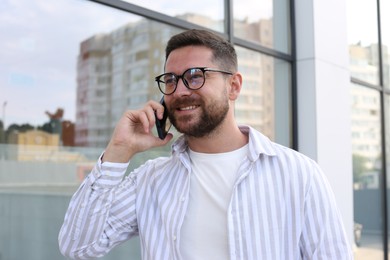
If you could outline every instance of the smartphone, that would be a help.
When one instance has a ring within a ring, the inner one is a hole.
[[[168,112],[164,101],[164,97],[162,97],[160,101],[160,105],[161,103],[164,107],[163,119],[158,119],[156,114],[155,112],[156,124],[157,132],[160,139],[165,139],[166,136],[169,131],[170,127],[171,127],[171,123],[168,117]]]

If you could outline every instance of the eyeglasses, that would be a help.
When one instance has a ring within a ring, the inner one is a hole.
[[[173,73],[165,73],[156,77],[155,78],[155,82],[156,81],[161,92],[165,95],[170,95],[174,93],[177,87],[178,82],[180,78],[182,79],[184,84],[188,89],[193,90],[198,90],[204,85],[205,81],[205,72],[217,72],[225,74],[233,75],[233,73],[225,71],[210,68],[200,67],[194,68],[189,68],[180,76]]]

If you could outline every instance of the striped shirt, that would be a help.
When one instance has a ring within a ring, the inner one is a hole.
[[[249,135],[248,154],[238,171],[239,175],[235,183],[227,214],[229,250],[230,260],[267,259],[272,260],[301,259],[332,259],[337,260],[352,259],[352,255],[332,191],[323,173],[314,161],[295,151],[272,142],[256,130],[246,126],[240,126],[241,131]],[[168,158],[159,158],[148,161],[128,176],[124,177],[128,164],[108,163],[98,163],[82,184],[72,198],[59,235],[59,243],[62,254],[77,259],[103,256],[114,247],[136,235],[140,236],[142,258],[147,260],[182,259],[180,252],[180,233],[188,204],[191,169],[188,147],[183,136],[172,145],[172,155]]]

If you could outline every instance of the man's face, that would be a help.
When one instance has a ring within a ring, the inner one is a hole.
[[[224,121],[229,109],[229,101],[226,84],[228,84],[224,75],[220,73],[212,72],[205,72],[205,82],[202,88],[195,90],[191,90],[186,87],[180,78],[175,92],[171,95],[165,96],[165,100],[169,113],[169,119],[178,131],[189,136],[198,137],[206,136],[216,129]],[[197,67],[206,67],[216,69],[220,69],[217,65],[212,62],[212,51],[206,47],[196,46],[189,46],[172,51],[169,56],[166,63],[166,72],[171,72],[180,75],[187,69]]]

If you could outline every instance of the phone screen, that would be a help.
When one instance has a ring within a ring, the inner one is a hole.
[[[168,112],[166,106],[165,107],[164,97],[162,97],[160,101],[160,102],[164,107],[163,119],[158,119],[155,113],[156,121],[156,126],[158,135],[160,139],[164,139],[169,131],[170,127],[171,127],[171,123],[168,117]]]

